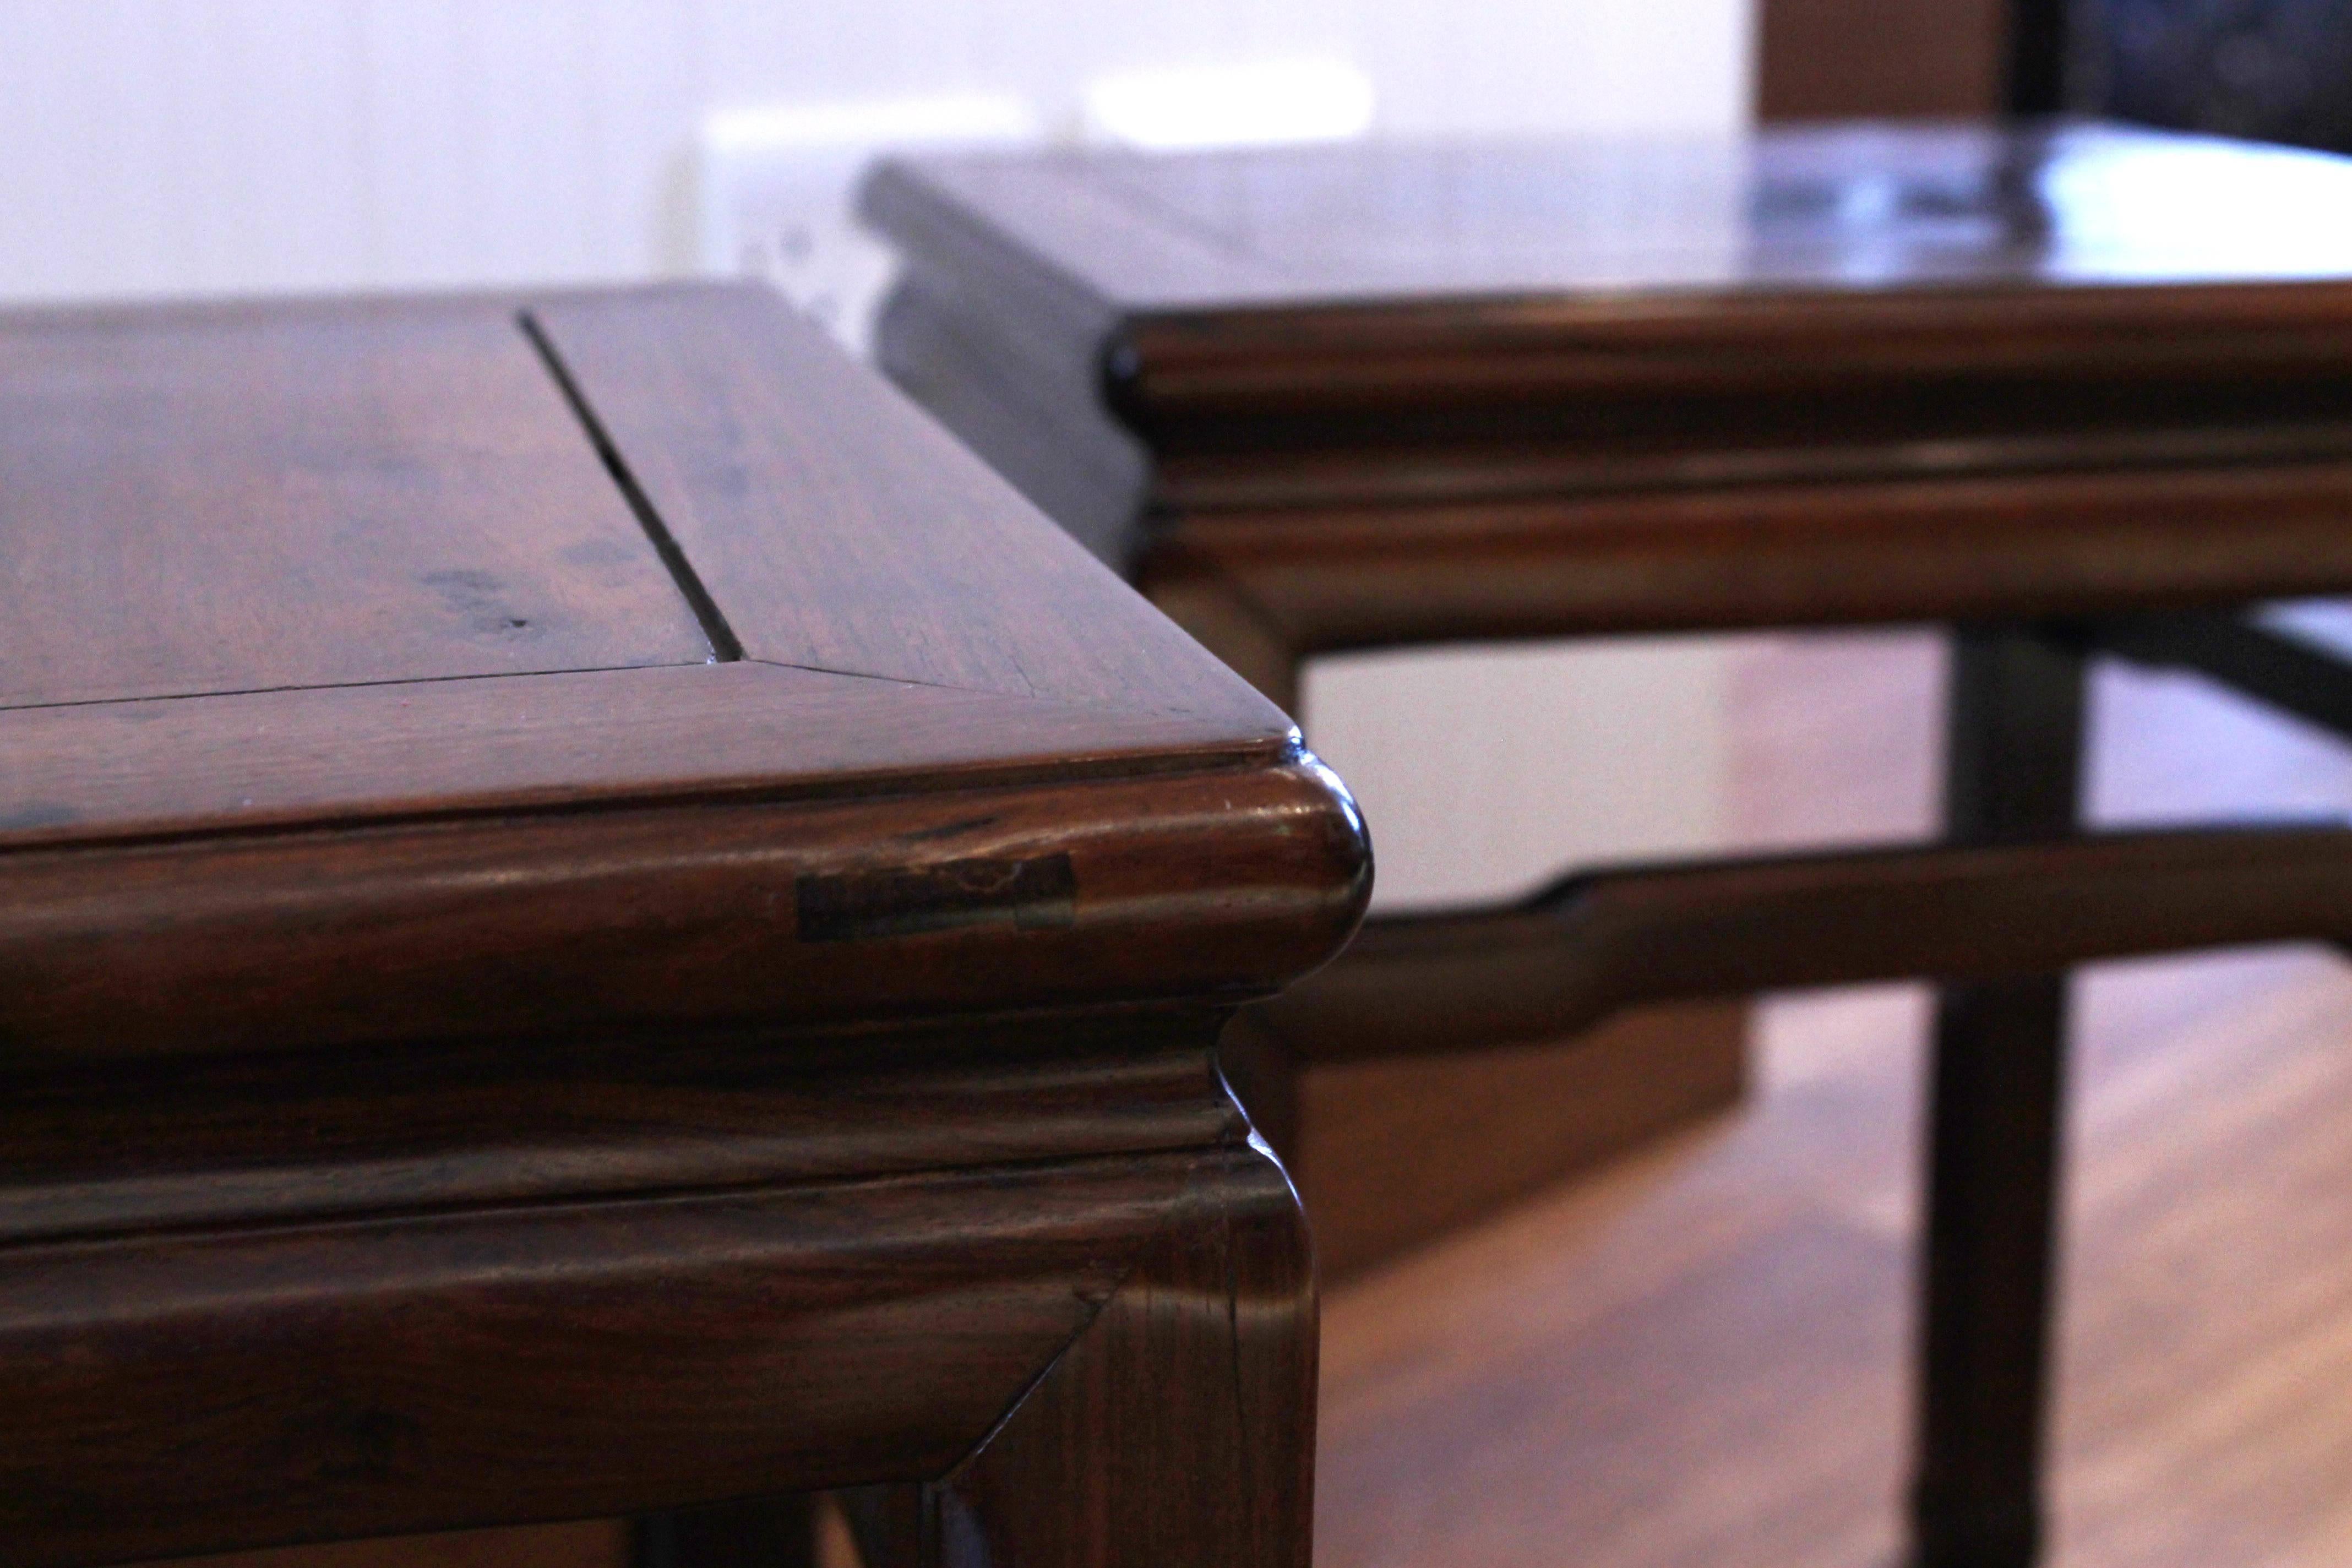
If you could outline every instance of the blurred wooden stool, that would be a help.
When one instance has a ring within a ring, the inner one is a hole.
[[[9,597],[0,734],[0,1558],[41,1568],[524,1522],[636,1515],[644,1568],[722,1568],[806,1531],[791,1493],[854,1488],[871,1546],[892,1564],[1309,1563],[1316,1300],[1297,1200],[1226,1090],[1213,1056],[1223,1017],[1335,952],[1368,897],[1370,861],[1353,806],[1286,721],[896,396],[758,289],[699,289],[0,318],[0,550]]]
[[[2352,164],[2312,155],[2077,123],[2021,129],[1834,127],[1719,141],[1344,147],[1164,157],[1086,153],[928,159],[884,165],[865,202],[908,262],[880,332],[889,373],[1082,540],[1278,702],[1313,653],[1465,640],[1931,621],[1955,628],[1944,846],[1605,872],[1507,910],[1375,921],[1347,956],[1246,1023],[1262,1055],[1317,1068],[1555,1038],[1639,1003],[1912,974],[1954,981],[1940,1012],[1916,1525],[1922,1563],[2022,1563],[2039,1541],[2039,1443],[2067,963],[2127,952],[2340,933],[2341,834],[2076,836],[2084,658],[2100,647],[2201,669],[2341,730],[2352,725],[2352,685],[2326,649],[2232,612],[2267,600],[2352,590]],[[1428,1148],[1389,1153],[1399,1168],[1461,1157]]]

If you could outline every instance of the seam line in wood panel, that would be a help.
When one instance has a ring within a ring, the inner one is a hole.
[[[230,825],[134,827],[35,837],[21,830],[0,831],[0,866],[12,857],[265,841],[325,834],[350,837],[383,831],[471,826],[527,816],[538,822],[612,817],[651,812],[782,808],[1073,784],[1108,784],[1150,779],[1266,771],[1294,765],[1307,750],[1295,732],[1290,737],[1268,737],[1231,743],[1202,742],[1052,760],[1013,758],[914,773],[888,767],[846,773],[824,781],[700,781],[673,788],[623,791],[602,796],[491,800],[477,804],[353,816],[346,807]]]
[[[1090,1302],[1087,1317],[1022,1386],[979,1438],[928,1486],[946,1483],[981,1458],[1002,1433],[1010,1426],[1027,1403],[1057,1371],[1096,1327],[1117,1297],[1136,1280],[1143,1267],[1140,1256],[1129,1261],[1118,1279],[1100,1300]]]
[[[1013,692],[883,673],[838,668],[822,665],[796,663],[746,656],[740,662],[792,671],[915,687],[976,697],[1045,704],[1071,711],[1094,713],[1129,719],[1180,719],[1192,717],[1199,710],[1163,702],[1133,705],[1099,700],[1066,697],[1034,689]],[[1272,736],[1234,736],[1233,745],[1251,746]],[[1294,741],[1297,727],[1292,726]]]
[[[704,583],[628,467],[625,457],[592,408],[548,335],[529,310],[517,312],[517,324],[544,364],[674,582],[694,613],[711,648],[714,662],[737,662],[745,658],[743,646],[724,617]]]
[[[703,668],[704,663],[667,663],[579,666],[548,669],[478,672],[439,676],[406,676],[386,679],[221,689],[15,704],[0,703],[0,714],[42,712],[62,710],[130,706],[150,703],[194,701],[215,698],[270,696],[289,693],[377,689],[389,687],[434,686],[472,681],[529,679],[547,677],[624,673],[641,670]]]

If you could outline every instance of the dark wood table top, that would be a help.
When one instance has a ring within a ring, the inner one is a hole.
[[[0,677],[0,1063],[721,1023],[798,1024],[1272,989],[1342,941],[1368,876],[1351,809],[1282,716],[1103,570],[937,428],[757,290],[697,287],[564,296],[18,315],[0,322],[0,576],[8,598]]]
[[[1455,637],[2095,613],[2342,591],[2352,570],[2352,159],[2080,121],[2022,126],[1844,124],[1716,139],[1402,143],[1173,155],[1087,152],[924,157],[885,165],[865,205],[909,258],[879,336],[890,373],[1093,547],[1171,605],[1226,596],[1243,607],[1184,613],[1197,630],[1249,623],[1292,653]]]
[[[2090,123],[2030,129],[1870,124],[1775,130],[1740,138],[1383,144],[1167,155],[1087,152],[940,157],[887,164],[868,192],[867,208],[928,267],[950,264],[1006,284],[1007,301],[1081,337],[1118,331],[1104,351],[1118,394],[1140,419],[1170,424],[1248,405],[1328,405],[1784,387],[1865,372],[2111,370],[2119,373],[2341,367],[2352,333],[2352,159]]]
[[[2352,161],[2324,154],[2084,121],[2025,127],[1870,123],[1773,129],[1748,135],[1356,144],[1174,154],[1089,151],[928,156],[887,164],[867,197],[887,227],[943,236],[958,221],[996,237],[1003,265],[1040,267],[1131,319],[1489,301],[1526,328],[1612,331],[1759,296],[1820,296],[1852,305],[1921,291],[2062,292],[2079,321],[2095,320],[2100,291],[2265,283],[2340,300],[2352,259]]]

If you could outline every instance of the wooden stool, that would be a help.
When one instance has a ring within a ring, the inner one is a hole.
[[[1746,142],[1349,147],[1174,157],[1080,153],[926,160],[885,165],[865,200],[908,263],[880,333],[889,372],[1082,540],[1277,701],[1290,701],[1298,660],[1316,652],[1459,640],[1929,621],[1956,628],[1945,847],[1646,869],[1573,880],[1515,910],[1376,922],[1342,961],[1251,1020],[1297,1063],[1418,1055],[1556,1036],[1633,1002],[1915,974],[1949,980],[1938,1026],[1916,1527],[1921,1563],[2022,1563],[2034,1555],[2066,964],[2120,952],[2343,933],[2341,835],[2075,837],[2084,656],[2096,648],[2194,667],[2352,733],[2352,680],[2326,651],[2229,613],[2260,600],[2352,590],[2352,163],[2251,146],[2061,123],[2016,131],[1861,126],[1772,132]]]
[[[643,1561],[719,1564],[741,1543],[698,1506],[850,1487],[877,1557],[907,1564],[1307,1563],[1316,1350],[1313,1282],[1293,1195],[1223,1087],[1213,1052],[1224,1016],[1328,956],[1360,916],[1370,869],[1353,806],[1288,723],[891,393],[755,290],[699,288],[551,297],[22,316],[0,321],[0,547],[10,612],[0,684],[0,1524],[9,1563],[66,1565],[529,1521],[640,1514]]]

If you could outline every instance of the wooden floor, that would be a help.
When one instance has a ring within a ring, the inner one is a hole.
[[[1776,1000],[1761,1011],[1756,1095],[1745,1111],[1333,1293],[1327,1303],[1318,1535],[1319,1568],[1652,1568],[1888,1564],[1898,1552],[1925,995],[1899,989]],[[2057,1416],[2054,1560],[2071,1568],[2352,1563],[2352,972],[2312,951],[2104,967],[2078,981]],[[1756,844],[1897,837],[1923,830],[1931,796],[1936,645],[1915,636],[1757,644],[1739,685],[1740,828]],[[2097,679],[2091,801],[2106,821],[2263,811],[2339,813],[2352,805],[2352,763],[2331,745],[2179,679],[2107,671]]]

